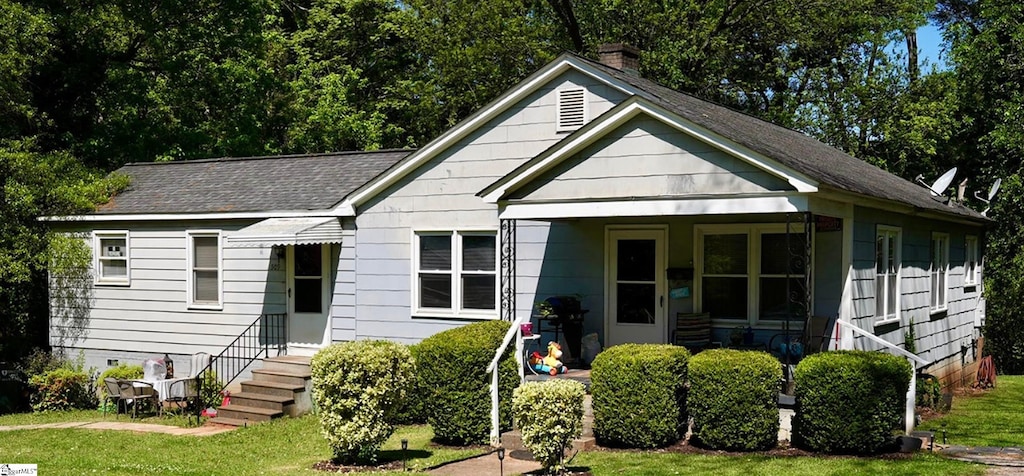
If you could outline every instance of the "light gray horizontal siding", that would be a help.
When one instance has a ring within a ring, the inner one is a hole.
[[[91,304],[87,314],[88,320],[80,339],[69,341],[67,337],[80,331],[82,321],[71,322],[60,318],[72,312],[55,303],[51,306],[51,342],[83,349],[98,349],[118,351],[189,354],[200,351],[218,353],[263,313],[282,313],[286,311],[284,271],[269,248],[222,248],[222,282],[223,310],[188,310],[187,295],[187,255],[186,229],[221,229],[223,235],[250,224],[252,220],[217,222],[181,222],[173,224],[134,223],[111,225],[109,229],[129,229],[130,286],[93,285],[89,289]]]
[[[978,304],[980,286],[965,286],[963,281],[965,249],[965,235],[981,236],[980,228],[858,207],[855,209],[854,256],[854,301],[857,324],[864,329],[875,330],[876,334],[890,342],[902,346],[905,334],[912,319],[916,336],[917,354],[930,361],[942,361],[960,357],[961,346],[969,346],[978,335],[974,325],[974,317]],[[900,297],[901,321],[896,325],[888,325],[876,330],[874,324],[874,235],[878,224],[901,227],[902,241],[901,293]],[[930,247],[932,232],[947,233],[950,239],[949,268],[947,275],[947,310],[933,314],[931,308]],[[877,347],[864,343],[868,349]]]
[[[629,121],[574,156],[569,158],[522,189],[513,193],[513,197],[530,200],[583,199],[684,196],[690,194],[721,194],[754,193],[793,189],[789,185],[759,168],[699,141],[657,120],[643,116]]]
[[[566,73],[515,105],[428,162],[362,208],[356,220],[358,246],[356,250],[355,269],[358,275],[355,284],[355,333],[335,326],[334,340],[353,338],[386,338],[406,342],[414,342],[440,331],[464,324],[473,320],[411,317],[412,255],[410,245],[414,230],[498,229],[497,208],[476,196],[478,192],[566,135],[555,131],[555,90],[564,86],[581,85],[588,88],[589,117],[593,118],[608,110],[624,98],[622,94],[577,73]],[[525,294],[519,299],[521,312],[529,312],[530,303],[524,303]],[[519,251],[519,259],[529,260],[528,254],[537,250]],[[519,282],[528,283],[530,276],[521,274]],[[520,227],[520,240],[529,232]]]

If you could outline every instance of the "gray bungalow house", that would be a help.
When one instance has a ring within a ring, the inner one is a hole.
[[[716,341],[726,341],[735,328],[750,329],[754,342],[765,343],[788,327],[797,333],[813,315],[837,319],[899,347],[912,320],[918,356],[931,363],[930,372],[955,378],[971,361],[984,309],[981,279],[985,216],[804,135],[670,89],[637,76],[629,48],[604,48],[601,62],[564,54],[421,149],[143,164],[123,166],[133,185],[106,206],[86,216],[50,218],[56,229],[81,233],[95,251],[88,318],[68,325],[67,309],[52,307],[54,343],[85,354],[88,365],[104,367],[115,360],[139,361],[154,354],[218,353],[264,314],[284,316],[288,354],[308,354],[333,341],[380,338],[412,343],[442,330],[483,319],[527,320],[546,296],[577,295],[585,309],[584,333],[597,333],[604,346],[628,342],[670,343],[678,313],[710,313]],[[76,340],[61,339],[69,325],[82,327]],[[877,348],[877,341],[854,337],[855,347]]]

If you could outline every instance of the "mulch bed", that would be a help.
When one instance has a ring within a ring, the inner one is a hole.
[[[354,465],[351,466],[336,464],[330,461],[322,461],[313,465],[313,469],[319,471],[341,473],[366,472],[402,470],[402,461],[394,461],[383,463],[379,465],[364,465],[366,466]]]
[[[913,458],[913,453],[901,453],[897,451],[866,456],[841,455],[821,454],[790,446],[784,443],[770,450],[746,452],[717,450],[707,448],[692,444],[685,440],[681,441],[664,448],[647,450],[611,448],[598,445],[592,451],[607,451],[648,453],[664,453],[696,454],[714,456],[759,456],[776,458],[793,457],[845,458],[858,457],[872,459],[895,460],[903,460]]]

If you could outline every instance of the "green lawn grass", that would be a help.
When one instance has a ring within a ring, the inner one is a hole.
[[[986,467],[925,454],[916,455],[911,459],[898,460],[846,457],[788,457],[700,455],[658,452],[592,451],[580,453],[569,466],[575,469],[587,468],[596,475],[628,474],[633,475],[664,475],[705,474],[719,476],[740,476],[813,475],[817,476],[842,475],[983,475]]]
[[[1024,376],[998,376],[996,388],[974,395],[958,395],[954,397],[951,411],[943,417],[923,422],[918,428],[923,430],[938,429],[937,441],[942,442],[941,430],[945,424],[948,443],[953,445],[976,446],[1024,447],[1024,433],[1020,431],[1024,424]]]
[[[299,418],[286,418],[217,435],[202,437],[129,432],[70,429],[25,430],[0,433],[0,454],[4,463],[35,463],[41,474],[160,474],[193,475],[228,474],[237,475],[260,474],[318,474],[311,467],[317,462],[330,459],[331,452],[320,432],[316,416],[309,415]],[[381,450],[381,461],[401,459],[400,439],[409,439],[409,468],[424,469],[438,464],[484,453],[486,448],[451,448],[434,446],[429,442],[434,435],[428,426],[401,426]]]
[[[124,414],[116,415],[109,412],[105,414],[99,410],[71,410],[71,411],[15,413],[15,414],[0,415],[0,426],[27,425],[72,422],[115,421],[130,421],[136,423],[147,423],[169,425],[182,427],[195,426],[195,416],[183,413],[166,411],[160,416],[150,413],[139,413],[137,419]]]

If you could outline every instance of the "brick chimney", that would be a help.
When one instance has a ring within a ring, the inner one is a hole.
[[[639,66],[639,58],[640,50],[630,45],[621,43],[614,43],[610,44],[603,44],[598,47],[599,61],[604,65],[634,74],[638,74]]]

